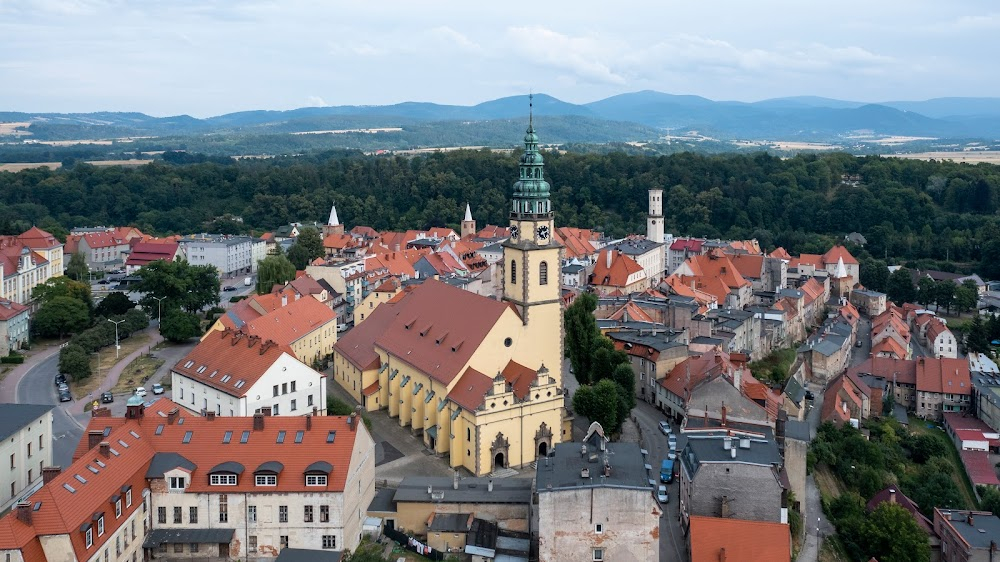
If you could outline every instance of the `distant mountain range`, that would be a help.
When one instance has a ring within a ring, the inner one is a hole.
[[[643,91],[623,94],[584,104],[572,104],[544,94],[534,96],[535,115],[540,119],[557,118],[567,128],[559,142],[654,140],[667,134],[695,130],[703,135],[719,139],[830,141],[848,142],[848,138],[861,134],[992,140],[1000,139],[1000,98],[940,98],[921,101],[897,101],[866,103],[807,96],[769,99],[757,102],[716,101],[696,96]],[[19,138],[41,140],[146,136],[169,137],[211,134],[267,135],[297,132],[385,127],[417,128],[433,123],[457,126],[475,122],[527,120],[527,96],[511,96],[468,106],[413,102],[381,106],[344,106],[303,108],[286,111],[247,111],[200,119],[185,115],[159,118],[139,113],[100,112],[67,114],[0,112],[0,122],[31,122],[31,135]],[[574,122],[589,132],[576,139],[572,133]],[[465,135],[464,140],[475,142],[475,136]],[[450,144],[445,137],[439,145]]]

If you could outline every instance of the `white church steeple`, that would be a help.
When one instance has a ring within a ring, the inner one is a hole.
[[[344,227],[340,222],[337,213],[336,208],[334,203],[331,207],[328,223],[323,226],[323,234],[324,238],[334,234],[344,234]]]
[[[472,216],[470,203],[467,204],[464,218],[461,224],[461,237],[463,238],[475,236],[477,231],[476,227],[476,223]]]

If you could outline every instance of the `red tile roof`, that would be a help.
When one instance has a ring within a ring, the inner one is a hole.
[[[397,315],[394,309],[398,305],[391,300],[376,308],[364,321],[342,335],[334,345],[334,349],[348,360],[353,366],[362,371],[379,368],[380,364],[379,356],[376,352],[373,343],[388,327],[395,320]],[[396,296],[401,298],[408,293],[401,293]]]
[[[290,345],[299,340],[332,323],[336,323],[336,314],[327,306],[313,298],[300,298],[296,300],[289,300],[287,305],[265,315],[247,322],[243,330],[252,335],[256,335],[265,340],[271,340],[280,345]]]
[[[459,380],[448,394],[448,398],[463,408],[471,412],[475,411],[484,403],[486,393],[492,386],[492,379],[469,366],[465,371]]]
[[[92,249],[128,245],[128,241],[123,238],[118,237],[114,233],[104,232],[100,232],[98,233],[88,233],[83,235],[82,239],[87,243],[88,247]]]
[[[732,374],[735,370],[727,355],[719,351],[714,351],[697,356],[689,357],[678,364],[663,378],[656,382],[660,385],[682,399],[686,400],[690,391],[709,376],[719,373]]]
[[[139,242],[134,245],[130,254],[126,261],[126,265],[137,266],[142,266],[157,260],[173,261],[176,255],[179,245],[175,242],[163,242],[159,243],[143,242]]]
[[[985,451],[981,451],[961,450],[960,454],[963,464],[968,475],[974,486],[985,485],[1000,486],[1000,480],[997,478],[994,466],[989,457],[989,453]]]
[[[724,560],[730,562],[749,561],[788,562],[791,556],[790,530],[787,524],[726,518],[690,516],[691,562],[719,562]]]
[[[628,279],[631,275],[642,272],[643,268],[632,258],[618,252],[603,248],[600,252],[591,275],[591,284],[599,286],[623,288],[629,286]],[[608,252],[612,252],[611,263],[609,267],[608,263]]]
[[[509,227],[504,227],[493,225],[488,225],[477,233],[476,238],[506,238],[510,236]]]
[[[836,245],[823,255],[822,259],[825,264],[837,264],[839,259],[843,259],[844,264],[852,264],[857,265],[859,262],[844,246]]]
[[[332,234],[323,239],[323,247],[335,250],[343,250],[352,247],[356,245],[356,239],[352,236],[348,234]]]
[[[608,316],[607,320],[637,321],[654,322],[653,318],[637,305],[633,301],[630,301]]]
[[[370,385],[362,390],[362,394],[366,396],[370,396],[377,392],[380,388],[380,382],[377,380]]]
[[[907,354],[905,349],[893,338],[887,337],[876,344],[871,350],[871,354],[877,356],[881,353],[888,357],[894,357],[900,359],[905,359]]]
[[[23,313],[27,312],[29,308],[18,303],[6,299],[0,298],[0,321],[7,321]]]
[[[884,378],[891,383],[895,378],[895,382],[901,384],[916,385],[916,361],[890,358],[871,357],[865,361],[850,368],[849,372],[857,374],[870,374]]]
[[[931,521],[919,511],[918,505],[909,498],[896,486],[889,486],[874,495],[868,502],[866,507],[869,512],[873,511],[882,503],[887,502],[896,503],[908,511],[913,516],[917,523],[926,533],[933,534],[933,525]]]
[[[173,371],[234,396],[242,397],[285,352],[294,358],[294,353],[288,348],[254,336],[249,336],[242,332],[224,330],[209,335],[173,367]]]
[[[537,379],[537,372],[514,361],[510,360],[501,373],[509,385],[511,385],[511,389],[514,394],[519,400],[523,400],[529,393],[532,382]]]
[[[951,394],[971,394],[971,384],[969,366],[967,359],[934,358],[922,357],[916,360],[916,386],[918,391]]]
[[[705,241],[700,239],[686,238],[676,239],[670,246],[670,250],[679,251],[700,252]]]
[[[44,249],[49,249],[62,245],[55,236],[35,226],[34,226],[18,236],[18,239],[26,246],[35,250]]]
[[[764,265],[764,256],[760,255],[741,254],[731,255],[728,257],[739,273],[745,278],[760,279]]]
[[[769,255],[769,257],[782,259],[785,260],[790,260],[791,256],[783,247],[779,247],[772,251]]]

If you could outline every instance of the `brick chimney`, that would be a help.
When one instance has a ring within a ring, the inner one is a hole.
[[[894,504],[897,503],[896,498],[896,489],[894,488],[890,488],[889,491],[889,502]]]
[[[51,481],[61,473],[61,467],[57,466],[51,466],[49,467],[43,467],[42,470],[43,483],[46,484]]]
[[[179,414],[179,408],[174,408],[168,412],[167,417],[167,421],[168,425],[173,425],[177,419]]]
[[[216,412],[214,411],[210,411],[206,412],[206,416],[207,421],[214,421],[216,417]]]
[[[253,419],[253,431],[264,431],[264,414],[260,412],[254,414]]]
[[[32,504],[29,502],[19,502],[16,506],[16,516],[18,520],[27,525],[32,525]]]
[[[264,406],[260,408],[260,413],[264,416],[269,418],[272,414],[272,407],[268,406]]]
[[[110,458],[110,443],[105,441],[101,441],[99,445],[99,450],[100,454],[106,458]]]
[[[723,403],[721,407],[721,422],[722,426],[726,426],[727,422],[727,409],[724,403]]]
[[[356,418],[357,414],[355,413],[351,413],[347,421],[349,427],[352,432],[355,431],[356,422]]]
[[[103,439],[103,432],[99,430],[92,430],[88,432],[88,450],[92,449],[98,445]]]
[[[304,417],[306,418],[305,422],[305,426],[306,430],[311,430],[312,426],[312,415],[308,415]]]

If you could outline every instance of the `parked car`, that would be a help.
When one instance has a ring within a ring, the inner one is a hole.
[[[72,397],[68,389],[67,390],[59,392],[59,401],[62,402],[68,402],[72,401]]]
[[[858,340],[855,345],[855,346],[859,348],[863,347],[863,342],[862,340]]]
[[[813,400],[816,398],[815,397],[814,393],[810,390],[806,390],[805,393],[805,398],[808,400]]]
[[[346,331],[348,329],[348,325],[346,323],[342,323],[337,325],[337,329],[338,333]]]
[[[669,496],[666,489],[666,486],[662,485],[659,485],[657,491],[657,501],[662,504],[669,503]]]
[[[676,460],[677,454],[676,450],[670,450],[668,453],[668,459],[671,460]]]
[[[659,428],[662,433],[666,435],[670,435],[672,433],[672,429],[668,421],[659,421]]]
[[[106,285],[111,283],[111,280],[110,280],[106,278],[99,281],[98,280],[98,284]]]
[[[676,453],[677,445],[677,437],[671,433],[668,437],[668,441],[669,447],[670,452]]]
[[[54,384],[57,386],[68,383],[65,375],[61,373],[59,373],[55,375]]]
[[[68,392],[69,388],[68,383],[64,382],[57,385],[57,391],[60,392]]]
[[[140,386],[135,389],[135,395],[139,396],[140,397],[144,397],[148,394],[145,388]]]
[[[103,392],[100,398],[102,403],[113,403],[114,399],[113,393],[109,392]]]
[[[223,289],[223,291],[227,292],[231,292],[236,291],[238,290],[236,286],[235,286],[229,285],[231,286],[225,286]]]
[[[154,395],[159,395],[164,393],[164,387],[159,383],[154,383],[151,388]]]

